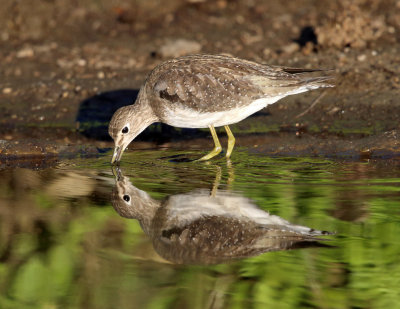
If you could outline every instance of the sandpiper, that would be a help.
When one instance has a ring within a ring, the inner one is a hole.
[[[224,55],[201,55],[185,56],[167,61],[157,66],[149,75],[141,88],[135,103],[118,109],[113,116],[109,125],[109,134],[114,139],[115,147],[111,163],[119,162],[125,149],[131,141],[152,123],[161,122],[172,126],[184,128],[209,128],[213,138],[215,146],[213,150],[198,160],[207,160],[219,154],[222,149],[214,127],[224,126],[228,136],[227,159],[231,155],[234,145],[235,139],[228,125],[236,123],[244,119],[265,107],[287,96],[323,87],[333,86],[326,82],[331,76],[310,77],[307,73],[324,70],[318,69],[305,69],[271,66]]]

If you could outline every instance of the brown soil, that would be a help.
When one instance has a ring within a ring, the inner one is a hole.
[[[24,1],[4,0],[0,9],[0,55],[2,62],[0,73],[0,139],[0,155],[16,155],[23,145],[28,145],[26,149],[46,149],[48,143],[63,145],[91,144],[100,147],[111,147],[112,143],[105,139],[107,122],[117,106],[130,103],[150,70],[165,59],[189,53],[224,53],[269,64],[297,67],[318,67],[335,69],[336,87],[328,90],[325,95],[312,109],[301,115],[320,94],[321,90],[284,99],[254,116],[232,127],[242,145],[254,146],[260,142],[252,142],[256,133],[263,133],[273,140],[273,146],[267,141],[257,148],[262,152],[279,154],[324,155],[354,152],[362,156],[369,151],[397,156],[400,151],[398,139],[400,112],[400,1],[392,0],[323,1],[313,0],[286,1],[192,0],[147,0],[125,1],[87,0],[83,1],[53,0]],[[197,138],[207,136],[205,132],[174,130],[165,126],[155,126],[142,135],[140,139],[159,144],[181,144],[185,136]]]

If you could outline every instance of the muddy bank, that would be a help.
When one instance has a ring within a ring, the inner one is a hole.
[[[378,149],[396,156],[400,114],[400,80],[398,74],[400,70],[400,2],[367,0],[326,2],[314,1],[210,1],[191,1],[175,0],[161,5],[159,1],[114,2],[85,0],[78,4],[67,1],[41,1],[35,3],[7,0],[0,9],[0,54],[3,69],[0,73],[0,139],[11,145],[16,142],[26,146],[25,152],[36,148],[29,146],[32,141],[39,148],[48,143],[59,145],[93,145],[102,149],[113,146],[107,138],[106,127],[112,113],[118,106],[131,103],[150,69],[166,59],[188,53],[226,53],[264,63],[297,67],[313,67],[334,68],[336,87],[328,90],[318,104],[301,116],[318,96],[320,90],[284,99],[248,119],[231,127],[243,145],[252,146],[251,139],[265,133],[266,144],[259,146],[257,151],[279,154],[326,155],[333,153],[363,153],[368,149]],[[207,138],[208,133],[203,131],[188,131],[157,125],[145,131],[141,139],[155,145],[187,143],[191,139]],[[125,95],[92,101],[101,94],[120,93]],[[8,154],[11,148],[3,142],[1,154]],[[267,139],[274,140],[272,149]],[[325,140],[335,146],[325,146]]]

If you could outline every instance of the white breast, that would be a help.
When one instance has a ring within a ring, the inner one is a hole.
[[[255,100],[250,104],[245,106],[218,112],[200,112],[193,109],[183,107],[179,107],[174,110],[168,110],[164,116],[164,122],[172,126],[184,128],[205,128],[211,125],[217,127],[236,123],[255,113],[265,107],[274,103],[287,96],[304,92],[321,87],[317,84],[310,84],[308,85],[304,85],[300,87],[273,97],[262,98]]]
[[[249,105],[220,112],[201,112],[188,108],[179,108],[167,111],[164,117],[166,123],[175,127],[190,128],[205,128],[211,125],[217,127],[236,123],[255,113],[268,105],[272,104],[279,100],[282,97],[276,97],[272,98],[265,98],[256,100]]]

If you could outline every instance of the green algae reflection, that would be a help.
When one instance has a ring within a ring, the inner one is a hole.
[[[337,162],[323,159],[301,158],[276,158],[249,154],[243,149],[237,149],[230,165],[222,158],[207,164],[174,161],[172,155],[193,157],[199,154],[176,151],[135,151],[126,153],[121,167],[134,185],[158,200],[196,189],[211,189],[218,173],[220,173],[219,189],[235,191],[251,199],[261,208],[294,223],[336,232],[329,242],[329,248],[313,248],[266,253],[253,257],[216,265],[174,265],[159,256],[136,220],[128,220],[119,216],[111,206],[110,195],[115,180],[108,165],[109,157],[65,162],[57,168],[37,171],[24,169],[4,170],[0,172],[0,308],[310,308],[396,308],[400,302],[400,242],[398,238],[400,231],[400,167],[394,162]]]

